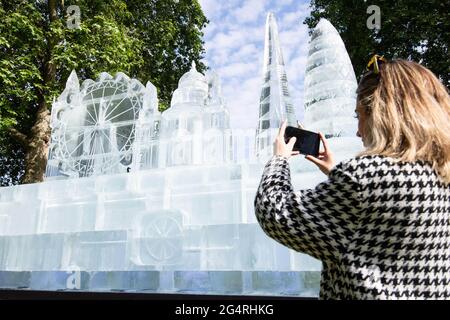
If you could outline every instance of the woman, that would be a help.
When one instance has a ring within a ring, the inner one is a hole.
[[[317,185],[315,189],[294,191],[290,179],[289,157],[299,153],[292,151],[295,137],[286,144],[284,140],[285,121],[274,144],[274,155],[265,167],[261,182],[254,202],[257,219],[266,234],[287,247],[312,256],[322,261],[323,265],[320,293],[321,299],[450,299],[450,98],[446,89],[430,71],[417,63],[401,60],[387,62],[376,55],[369,70],[363,77],[358,87],[356,112],[359,121],[357,136],[362,138],[366,150],[354,158],[335,165],[332,153],[324,136],[320,134],[324,147],[318,158],[306,156],[328,175],[328,180]]]

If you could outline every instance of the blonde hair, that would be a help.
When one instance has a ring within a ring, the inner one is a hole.
[[[367,149],[358,155],[382,155],[391,157],[398,161],[412,162],[421,160],[429,163],[445,183],[450,183],[450,97],[446,88],[430,70],[417,63],[403,60],[395,60],[381,64],[379,74],[372,73],[362,78],[357,90],[357,108],[366,110],[366,125],[363,129]]]

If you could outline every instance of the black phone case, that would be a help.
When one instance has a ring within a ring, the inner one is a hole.
[[[287,144],[291,137],[296,137],[296,141],[294,145],[293,151],[298,151],[302,154],[307,155],[312,155],[318,158],[320,146],[320,137],[317,133],[297,128],[288,126],[285,131],[285,141]]]

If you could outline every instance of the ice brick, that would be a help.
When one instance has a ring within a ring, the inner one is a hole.
[[[31,272],[30,289],[35,290],[85,290],[89,289],[89,282],[88,284],[89,277],[88,273],[77,270],[72,271],[37,271]]]
[[[319,271],[322,269],[322,265],[321,261],[314,258],[308,255],[296,252],[292,250],[290,250],[291,258],[291,269],[295,271]]]
[[[12,271],[25,271],[48,270],[59,270],[61,266],[64,242],[64,234],[41,234],[39,235],[27,235],[3,237],[9,239],[5,242],[1,241],[8,246],[2,249],[6,251],[5,264],[5,270]]]
[[[118,271],[113,272],[93,272],[90,277],[89,284],[89,289],[97,291],[156,291],[159,287],[159,272],[155,271],[148,271],[140,272],[134,271],[130,272]]]
[[[135,264],[140,265],[153,265],[160,266],[178,264],[182,264],[183,246],[183,216],[181,212],[176,210],[161,210],[159,211],[151,211],[141,214],[135,219],[133,233],[133,242],[132,259]]]
[[[99,205],[96,230],[132,229],[134,218],[147,210],[147,199],[145,195],[137,194],[124,194],[120,195],[112,195],[104,198]]]
[[[74,232],[91,231],[95,230],[97,202],[93,201],[89,202],[80,201],[76,202],[55,202],[46,202],[41,216],[40,233],[53,233]]]
[[[188,188],[173,188],[170,203],[171,207],[178,209],[186,214],[186,225],[206,225],[219,224],[240,223],[241,198],[240,189],[240,183],[230,182],[228,183],[199,186]]]
[[[0,203],[9,202],[13,202],[14,200],[14,194],[16,187],[10,186],[12,187],[0,187]]]
[[[234,271],[190,272],[174,272],[175,280],[174,282],[176,290],[180,292],[202,293],[215,294],[237,294],[242,293],[243,286],[242,283],[242,272],[238,271]]]
[[[30,288],[31,272],[23,271],[18,272],[4,271],[0,271],[0,288],[15,289],[21,289]]]
[[[35,234],[38,230],[38,221],[41,205],[39,201],[34,200],[30,200],[26,202],[10,202],[0,203],[0,235],[16,235]]]
[[[303,290],[304,284],[303,279],[299,273],[295,272],[264,272],[253,272],[253,280],[252,278],[253,289],[255,292],[263,294],[283,294],[287,295],[292,294],[297,294]]]
[[[77,267],[85,271],[92,271],[127,270],[129,263],[129,255],[127,250],[128,232],[124,230],[118,230],[114,231],[100,231],[77,233],[72,234],[66,238],[65,248],[69,252],[65,258],[62,269],[71,269]]]

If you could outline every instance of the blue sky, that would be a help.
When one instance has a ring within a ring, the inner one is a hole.
[[[230,111],[231,123],[231,128],[256,128],[258,115],[260,89],[262,82],[262,71],[265,23],[267,13],[271,11],[275,13],[277,20],[290,91],[296,109],[297,119],[301,120],[303,116],[303,84],[309,39],[307,26],[302,23],[310,13],[309,1],[301,0],[199,0],[205,14],[210,21],[204,32],[206,54],[204,61],[210,68],[218,73],[222,81],[223,93]]]

